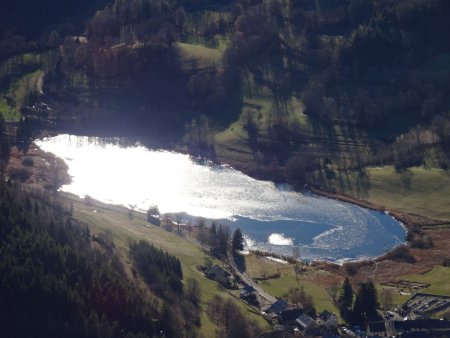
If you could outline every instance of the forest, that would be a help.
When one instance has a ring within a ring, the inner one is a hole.
[[[131,244],[130,251],[133,261],[133,275],[116,252],[114,243],[105,234],[91,235],[88,224],[82,224],[71,216],[70,205],[62,204],[57,196],[13,183],[5,183],[3,178],[0,187],[0,320],[3,334],[9,337],[47,337],[51,336],[82,337],[151,337],[162,330],[169,337],[183,337],[189,333],[193,336],[199,324],[198,305],[198,293],[192,293],[192,280],[184,288],[179,260],[145,242]],[[182,307],[184,311],[179,311],[177,307]]]
[[[303,184],[324,185],[346,171],[360,172],[371,165],[394,165],[399,172],[422,164],[448,169],[450,123],[448,102],[444,99],[449,95],[448,57],[450,50],[448,17],[450,6],[446,0],[423,0],[401,1],[386,0],[304,1],[274,0],[206,1],[124,0],[68,3],[64,8],[49,0],[34,3],[24,10],[25,24],[4,14],[1,40],[0,109],[7,118],[16,120],[23,115],[42,122],[41,128],[94,134],[145,137],[160,144],[182,144],[192,153],[231,163],[239,161],[224,151],[232,142],[240,142],[250,157],[256,171],[269,171],[273,177]],[[19,2],[7,2],[1,5],[11,11],[18,11]],[[39,16],[45,4],[52,10]],[[46,109],[38,109],[33,103],[46,104]],[[240,134],[246,142],[239,141]]]
[[[201,291],[196,279],[186,278],[179,259],[146,241],[128,242],[125,261],[107,233],[91,233],[90,226],[75,219],[70,205],[57,198],[56,185],[44,192],[19,182],[28,180],[27,170],[4,172],[12,147],[25,154],[35,136],[48,132],[133,138],[149,145],[180,150],[231,165],[256,177],[331,190],[347,187],[353,174],[359,198],[370,185],[367,168],[392,166],[406,188],[410,188],[412,168],[420,166],[449,172],[450,164],[450,27],[450,1],[444,0],[80,0],[7,0],[0,2],[0,325],[2,334],[9,337],[148,337],[159,335],[170,337],[197,337],[205,310],[218,329],[218,337],[251,337],[259,334],[261,329],[244,317],[233,300],[216,297],[201,305]],[[355,323],[378,319],[376,291],[372,282],[362,283],[354,293],[347,279],[336,302],[343,319]],[[210,255],[225,262],[230,247],[239,267],[245,270],[245,259],[236,252],[242,250],[242,233],[232,237],[227,227],[213,223],[210,228],[200,221],[196,239]],[[292,289],[288,296],[299,298],[314,313],[312,301],[299,289]],[[414,244],[425,248],[432,245],[426,238]]]

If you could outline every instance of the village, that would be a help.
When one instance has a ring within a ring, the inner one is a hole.
[[[413,338],[430,337],[446,337],[450,335],[450,321],[442,318],[436,318],[436,314],[443,314],[450,306],[450,296],[434,295],[417,291],[427,288],[429,284],[412,282],[403,280],[383,283],[384,288],[395,290],[401,295],[410,295],[409,299],[397,308],[378,310],[379,321],[366,322],[362,325],[352,325],[342,322],[338,315],[326,309],[318,313],[298,304],[292,304],[287,299],[274,297],[261,288],[258,282],[274,276],[264,276],[252,277],[238,267],[231,249],[223,260],[221,266],[215,264],[208,266],[201,266],[200,269],[206,277],[218,283],[220,287],[228,291],[230,295],[252,307],[256,312],[261,314],[275,330],[262,334],[263,338],[308,337],[348,337],[355,338],[378,337],[409,337]],[[205,243],[201,243],[202,236],[198,236],[202,229],[191,223],[183,224],[181,216],[164,215],[159,223],[168,231],[177,233],[201,246],[207,252],[214,250]],[[295,260],[301,262],[297,249],[292,252],[297,253],[297,258],[259,253],[268,258],[276,261]],[[160,219],[156,208],[152,207],[147,216],[149,221],[153,222]]]
[[[266,320],[275,330],[262,334],[263,338],[308,337],[348,337],[355,338],[378,337],[409,337],[413,338],[430,337],[446,337],[450,335],[450,320],[436,317],[437,314],[444,314],[450,307],[450,296],[446,296],[423,293],[418,290],[429,288],[430,284],[401,280],[382,283],[383,288],[404,295],[410,295],[407,301],[397,308],[383,307],[383,310],[377,309],[379,321],[365,321],[363,325],[353,325],[346,323],[335,313],[326,309],[318,313],[307,304],[302,304],[304,298],[300,297],[300,304],[293,304],[287,299],[274,297],[260,287],[259,282],[276,276],[269,276],[265,274],[251,277],[241,268],[244,250],[243,238],[239,238],[240,243],[236,244],[236,230],[232,240],[231,248],[225,249],[226,255],[221,257],[221,264],[212,264],[198,267],[208,279],[215,281],[233,297],[250,306]],[[157,224],[167,231],[175,233],[201,246],[206,253],[214,254],[217,241],[211,238],[216,232],[214,223],[213,228],[207,227],[202,220],[197,224],[191,221],[184,222],[182,214],[166,215],[160,215],[157,206],[151,206],[147,213],[147,219],[150,223]],[[299,247],[293,247],[293,257],[287,257],[263,252],[255,253],[277,262],[295,262],[304,269],[309,263],[301,261]],[[218,226],[225,233],[230,230]]]
[[[225,267],[214,265],[204,270],[205,276],[215,281],[228,290],[239,289],[239,298],[252,306],[263,315],[266,320],[273,325],[275,331],[262,335],[266,338],[291,337],[351,337],[355,338],[378,337],[446,337],[450,334],[450,320],[431,318],[435,313],[441,313],[450,307],[450,296],[443,296],[424,293],[415,293],[400,307],[391,311],[380,312],[380,321],[366,323],[366,327],[345,325],[339,322],[337,315],[327,310],[313,316],[308,315],[303,308],[294,306],[286,300],[281,298],[277,299],[269,295],[258,287],[251,278],[247,276],[243,278],[243,274],[237,271],[232,264]]]

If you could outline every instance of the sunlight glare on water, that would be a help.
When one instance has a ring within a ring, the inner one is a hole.
[[[162,213],[185,212],[191,215],[211,219],[220,219],[232,228],[240,227],[248,239],[249,247],[268,249],[285,254],[291,254],[291,245],[301,245],[303,257],[324,258],[331,260],[354,258],[378,255],[404,241],[405,232],[402,226],[388,215],[341,202],[293,191],[286,185],[278,186],[271,182],[255,180],[231,168],[209,164],[198,164],[187,155],[167,151],[151,150],[139,145],[123,147],[111,141],[105,142],[98,138],[63,135],[35,141],[40,148],[62,158],[68,166],[73,181],[60,189],[81,196],[88,195],[104,202],[123,205],[146,211],[150,205],[157,205]]]
[[[272,233],[274,234],[270,234],[268,238],[268,242],[271,244],[278,245],[291,246],[293,245],[293,241],[291,238],[287,238],[282,234],[276,233]]]

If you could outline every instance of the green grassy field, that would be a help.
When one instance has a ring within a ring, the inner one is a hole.
[[[339,311],[334,305],[330,297],[326,292],[323,286],[317,284],[312,281],[300,279],[297,281],[293,273],[283,273],[280,278],[262,282],[261,286],[271,294],[275,296],[280,297],[286,294],[288,289],[297,287],[299,288],[304,287],[305,292],[311,296],[312,296],[314,305],[318,313],[322,312],[323,310],[327,310],[334,313],[339,316]]]
[[[3,62],[0,68],[0,81],[5,76],[9,82],[0,94],[0,111],[6,120],[16,121],[20,119],[20,110],[24,104],[27,97],[31,92],[36,91],[36,85],[39,78],[41,77],[43,73],[40,69],[42,61],[42,55],[35,53],[26,53],[21,55],[15,56]]]
[[[450,283],[448,282],[450,279],[450,268],[442,266],[435,266],[432,270],[427,273],[423,274],[418,274],[410,275],[402,277],[403,281],[404,280],[415,282],[426,283],[431,285],[430,287],[418,290],[417,292],[427,293],[447,296],[450,295]],[[392,291],[392,298],[394,307],[398,307],[408,300],[414,292],[411,292],[411,295],[402,295],[397,291]],[[383,287],[381,285],[377,285],[378,297],[382,294]]]
[[[219,64],[222,58],[223,51],[216,49],[206,47],[202,45],[196,44],[178,43],[178,41],[175,45],[179,51],[182,58],[182,67],[186,70],[207,68],[215,65]]]
[[[274,95],[268,87],[259,87],[255,85],[251,74],[245,74],[244,79],[244,99],[239,118],[223,130],[218,131],[215,136],[215,148],[217,159],[229,163],[239,163],[242,168],[247,169],[251,172],[258,172],[258,167],[263,170],[270,170],[270,168],[261,168],[261,161],[264,156],[264,150],[267,145],[276,144],[272,131],[280,126],[286,131],[296,135],[296,139],[293,144],[283,144],[288,148],[300,140],[303,146],[307,145],[309,155],[313,155],[322,162],[326,158],[336,158],[342,163],[354,164],[356,158],[364,158],[369,150],[366,146],[368,134],[354,127],[342,125],[338,123],[332,125],[323,123],[304,114],[304,106],[301,100],[294,96],[279,104],[275,103]],[[249,118],[257,128],[257,137],[256,148],[252,146],[252,142],[249,138],[246,128]],[[262,149],[262,153],[258,153],[258,147]]]
[[[422,275],[410,275],[405,277],[406,281],[407,280],[418,282],[431,284],[430,288],[423,289],[423,292],[441,295],[450,295],[450,268],[442,266],[435,266],[432,271]]]
[[[258,133],[259,141],[268,140],[268,129],[275,123],[273,112],[273,100],[270,92],[263,91],[244,99],[243,106],[238,119],[231,124],[225,129],[217,132],[215,136],[215,149],[217,158],[222,161],[227,162],[238,162],[253,171],[258,171],[254,169],[260,165],[258,158],[251,146],[247,131],[245,126],[250,117],[258,127]],[[303,113],[303,106],[299,100],[293,98],[288,104],[289,111],[281,117],[283,121],[289,125],[295,124],[304,128],[309,128],[309,123],[307,118]]]
[[[157,226],[152,225],[147,222],[143,214],[135,213],[133,219],[129,220],[127,209],[121,207],[109,206],[96,201],[94,206],[86,206],[83,201],[74,196],[65,193],[64,196],[73,203],[74,211],[74,217],[89,224],[92,234],[104,232],[111,236],[125,261],[129,264],[128,249],[130,241],[147,240],[180,259],[182,266],[184,278],[194,278],[200,283],[202,298],[202,305],[205,310],[206,304],[213,296],[217,294],[225,298],[230,297],[229,293],[214,282],[204,277],[202,273],[197,270],[197,265],[201,265],[212,258],[201,250],[199,246],[173,233],[167,231]],[[212,337],[216,335],[216,325],[212,323],[207,314],[203,311],[202,320],[201,333],[206,337]],[[260,316],[253,313],[253,309],[247,306],[241,302],[237,302],[245,314],[252,320],[256,321],[262,329],[269,329],[268,323]],[[221,264],[220,262],[213,260],[216,264]]]
[[[290,288],[299,288],[304,287],[305,292],[313,297],[314,304],[318,312],[325,310],[333,312],[339,316],[339,312],[329,295],[327,293],[324,285],[320,282],[326,280],[331,276],[323,271],[317,271],[307,268],[305,272],[296,276],[294,270],[294,265],[278,263],[257,255],[250,254],[246,256],[246,271],[249,276],[254,277],[258,277],[262,274],[271,275],[277,273],[281,274],[280,278],[275,278],[258,282],[261,287],[273,296],[280,297],[285,296]]]
[[[36,84],[39,78],[44,73],[40,70],[27,74],[18,79],[16,83],[10,86],[9,90],[2,96],[0,92],[0,112],[2,112],[5,120],[9,120],[18,121],[21,115],[20,110],[24,104],[27,97],[31,92],[35,90]],[[12,100],[12,104],[9,104],[5,98],[5,95],[10,97]]]
[[[308,145],[308,153],[322,162],[326,157],[333,160],[326,166],[333,171],[335,178],[328,181],[324,171],[315,173],[310,179],[316,183],[331,187],[340,192],[390,208],[405,212],[446,220],[450,220],[450,171],[440,170],[432,160],[426,167],[414,167],[400,173],[391,166],[365,168],[365,175],[361,175],[351,170],[345,171],[341,168],[353,168],[355,164],[370,158],[370,150],[368,146],[371,137],[368,133],[351,126],[340,125],[337,121],[334,125],[326,125],[303,114],[303,105],[298,99],[292,98],[286,106],[286,110],[280,117],[284,125],[297,131]],[[273,170],[264,160],[263,156],[253,147],[245,126],[250,116],[258,127],[258,142],[271,141],[266,132],[276,120],[277,114],[273,102],[273,95],[268,88],[256,87],[251,73],[244,75],[244,88],[245,96],[239,118],[227,128],[215,134],[215,147],[217,158],[226,163],[239,164],[239,168],[252,174]]]
[[[367,169],[369,186],[361,188],[364,194],[363,198],[374,203],[402,211],[446,220],[450,220],[450,173],[439,169],[433,168],[415,167],[402,174],[396,172],[394,168],[390,166]],[[334,187],[339,191],[359,197],[357,180],[353,174],[348,177],[348,182],[344,187],[337,185]]]

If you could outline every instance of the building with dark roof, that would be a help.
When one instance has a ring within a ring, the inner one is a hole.
[[[417,320],[393,321],[393,327],[396,334],[400,335],[413,332],[422,332],[429,333],[433,332],[433,336],[437,335],[439,332],[443,333],[450,334],[450,321],[446,320],[432,319],[419,319]]]
[[[324,310],[319,316],[317,319],[318,325],[322,326],[328,330],[333,330],[337,329],[338,325],[338,320],[335,314],[330,312],[326,310]]]
[[[303,314],[299,316],[296,320],[299,330],[302,336],[317,336],[322,334],[319,324],[312,318],[304,313]]]
[[[243,298],[245,298],[251,295],[256,293],[256,289],[252,286],[250,285],[246,285],[242,290],[240,293],[240,297]]]
[[[297,324],[296,319],[303,314],[303,309],[289,309],[281,312],[278,317],[279,323],[282,325],[292,326],[296,326]]]
[[[288,307],[288,305],[286,301],[280,298],[268,308],[267,308],[265,312],[270,314],[271,313],[278,315]]]
[[[385,323],[384,321],[379,321],[377,322],[369,322],[367,325],[367,336],[372,337],[387,337]]]
[[[208,278],[214,280],[219,283],[223,286],[227,288],[229,288],[233,286],[232,278],[231,274],[229,272],[217,265],[215,265],[205,270],[204,273]]]

